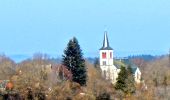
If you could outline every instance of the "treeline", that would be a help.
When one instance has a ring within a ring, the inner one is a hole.
[[[146,61],[152,61],[157,59],[163,56],[156,56],[150,55],[146,55],[142,54],[144,55],[133,55],[126,57],[129,59],[142,59]]]
[[[169,87],[170,83],[170,68],[169,57],[165,56],[159,59],[152,60],[148,62],[141,58],[136,58],[130,59],[141,69],[142,75],[143,80],[141,84],[135,84],[134,82],[133,75],[130,69],[125,69],[125,67],[121,67],[121,71],[117,80],[118,82],[115,84],[111,84],[110,81],[102,77],[98,58],[95,58],[93,63],[89,63],[83,56],[83,54],[77,39],[75,37],[69,41],[67,46],[63,54],[62,59],[59,64],[53,59],[51,60],[47,55],[38,53],[34,55],[32,59],[28,59],[17,64],[9,58],[4,55],[0,55],[0,80],[10,80],[11,86],[4,91],[0,91],[0,99],[9,100],[110,100],[117,99],[140,100],[153,100],[157,99],[161,100],[165,100],[170,98],[170,91]],[[62,78],[67,77],[71,72],[71,78]]]

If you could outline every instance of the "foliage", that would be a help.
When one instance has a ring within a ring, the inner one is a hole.
[[[98,100],[111,100],[110,94],[105,92],[101,94],[95,99]]]
[[[16,65],[14,61],[13,61],[9,58],[4,55],[0,55],[0,80],[4,80],[8,79],[12,76],[13,76],[16,70],[15,71],[15,67]]]
[[[95,68],[99,68],[99,58],[95,57],[97,58],[94,58],[94,66]]]
[[[167,82],[167,76],[164,76],[164,78],[162,84],[163,85],[166,87],[168,85]]]
[[[124,92],[126,92],[126,87],[128,86],[126,86],[127,72],[125,67],[123,66],[121,66],[121,69],[118,75],[117,81],[115,87],[116,90],[120,90]]]
[[[43,59],[39,56],[40,57],[36,57],[32,60],[26,60],[20,63],[16,64],[11,60],[7,57],[3,56],[3,58],[1,55],[0,62],[0,69],[1,67],[0,74],[1,72],[0,77],[9,80],[13,83],[14,87],[11,92],[8,90],[9,93],[0,91],[0,93],[4,93],[4,95],[0,97],[0,99],[2,99],[6,100],[9,98],[14,98],[14,100],[27,100],[27,97],[32,98],[36,100],[40,99],[43,100],[43,99],[50,100],[65,100],[69,99],[76,100],[95,100],[100,97],[107,97],[109,94],[111,100],[117,99],[136,100],[168,100],[170,97],[169,91],[170,79],[170,70],[168,66],[169,66],[169,59],[165,57],[151,62],[146,62],[143,67],[144,67],[142,71],[143,77],[144,80],[142,84],[136,85],[136,91],[134,94],[124,97],[125,93],[120,90],[120,89],[115,91],[114,86],[108,82],[110,81],[104,80],[101,76],[101,74],[99,69],[94,67],[94,64],[88,63],[90,62],[85,62],[87,69],[88,80],[86,82],[87,87],[82,87],[77,83],[69,81],[66,81],[58,82],[54,80],[55,76],[50,80],[49,79],[50,74],[45,70],[43,65],[48,65],[49,63],[47,59]],[[143,87],[143,83],[144,84],[148,87],[147,88]],[[27,92],[29,88],[31,88],[31,92]],[[126,79],[126,83],[128,83]],[[52,64],[51,61],[50,64]],[[129,75],[126,76],[129,77]],[[126,90],[128,90],[127,87]],[[9,72],[10,74],[7,73]],[[2,76],[4,75],[5,77]],[[55,81],[54,83],[52,82]],[[153,84],[158,84],[156,85]],[[134,89],[129,89],[132,90]]]
[[[130,94],[135,93],[136,88],[135,87],[135,82],[133,74],[131,67],[132,66],[128,66],[127,70],[125,67],[121,66],[121,69],[118,75],[117,81],[115,87],[116,90],[120,90],[126,94]]]
[[[136,55],[132,56],[128,56],[128,59],[142,59],[146,61],[151,61],[156,59],[157,57],[158,56],[146,55]]]
[[[72,81],[75,82],[76,82],[83,86],[86,85],[86,77],[87,79],[86,70],[85,61],[83,57],[82,50],[81,51],[80,46],[77,39],[74,36],[74,38],[70,40],[68,44],[66,49],[64,50],[63,61],[62,60],[63,65],[65,65],[68,69],[69,70],[72,72]]]
[[[126,80],[126,84],[127,88],[126,86],[127,90],[126,88],[126,93],[129,94],[135,93],[135,89],[136,90],[134,77],[131,66],[128,66],[127,70],[128,78]]]

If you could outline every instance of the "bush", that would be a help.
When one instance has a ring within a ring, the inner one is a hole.
[[[111,100],[110,95],[109,93],[105,92],[101,94],[98,95],[100,96],[97,96],[96,100]]]

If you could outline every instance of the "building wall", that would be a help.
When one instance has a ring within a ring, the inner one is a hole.
[[[140,68],[137,68],[134,76],[135,80],[136,83],[140,83],[141,81],[141,73],[139,69]]]
[[[120,70],[118,69],[113,65],[110,69],[112,69],[110,71],[110,75],[111,83],[114,84],[116,83],[116,80],[118,76],[118,74]]]
[[[100,65],[102,66],[103,65],[103,61],[107,62],[106,63],[106,65],[108,65],[112,66],[113,64],[113,50],[100,50]],[[105,52],[106,54],[106,58],[104,60],[102,57],[102,53]],[[110,52],[112,56],[111,58],[110,56]]]
[[[114,84],[115,82],[116,84],[116,78],[118,77],[119,69],[118,69],[115,67],[113,61],[114,63],[113,58],[114,54],[113,56],[113,50],[100,50],[100,67],[102,71],[102,76],[105,76],[106,79],[112,81],[110,82]],[[106,58],[103,58],[103,54],[101,54],[105,52],[106,54]],[[107,62],[105,64],[102,62]],[[105,74],[107,75],[104,75]]]

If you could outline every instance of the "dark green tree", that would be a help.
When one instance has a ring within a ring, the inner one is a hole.
[[[165,86],[169,85],[167,83],[167,76],[164,76],[163,83],[162,82],[163,86],[167,87]]]
[[[119,72],[116,84],[115,83],[115,88],[116,90],[120,90],[124,92],[126,92],[126,88],[127,88],[126,84],[127,74],[126,68],[123,66],[121,66],[120,72]]]
[[[79,83],[81,86],[85,86],[86,85],[86,81],[87,77],[86,70],[85,61],[83,57],[83,54],[77,39],[74,36],[73,39],[70,40],[68,44],[66,50],[65,48],[62,62],[64,66],[65,65],[68,69],[69,70],[72,72],[72,81],[75,82]]]
[[[135,81],[134,77],[131,66],[129,65],[127,69],[127,74],[128,76],[126,80],[126,84],[127,88],[126,86],[126,92],[125,90],[126,94],[130,94],[135,93],[136,89],[135,85]]]
[[[94,59],[94,66],[95,68],[99,68],[99,58],[97,57],[95,58]]]
[[[111,100],[111,97],[109,93],[105,92],[101,94],[99,94],[96,98],[96,100]]]

